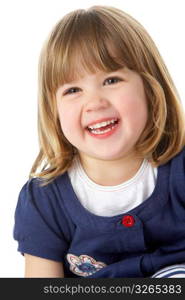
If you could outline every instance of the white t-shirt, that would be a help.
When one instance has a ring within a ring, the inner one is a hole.
[[[113,186],[104,186],[97,184],[90,179],[85,172],[79,160],[78,156],[76,156],[72,165],[68,170],[68,174],[74,191],[78,198],[81,203],[87,210],[96,215],[103,216],[113,216],[121,214],[126,212],[132,209],[140,204],[148,198],[152,193],[154,189],[156,181],[157,175],[157,168],[152,167],[150,163],[145,159],[137,172],[132,178],[125,182],[121,184]]]

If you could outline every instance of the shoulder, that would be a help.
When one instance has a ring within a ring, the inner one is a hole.
[[[170,182],[171,186],[173,186],[178,190],[184,191],[185,189],[185,146],[178,154],[171,159],[170,164]]]
[[[32,255],[61,261],[63,259],[63,255],[68,247],[68,241],[70,240],[71,232],[69,224],[63,205],[61,205],[61,199],[60,195],[57,191],[56,184],[52,182],[45,186],[41,186],[41,181],[36,178],[27,181],[23,186],[19,194],[18,200],[15,212],[14,237],[14,239],[18,241],[19,245],[18,250],[23,253],[27,253]]]
[[[37,208],[41,207],[43,208],[49,205],[49,206],[53,206],[57,205],[57,202],[61,202],[62,198],[61,199],[61,194],[58,188],[57,187],[57,181],[56,179],[49,183],[45,185],[43,185],[44,181],[39,178],[31,178],[24,184],[20,191],[19,196],[19,200],[20,198],[22,202],[29,202],[33,205],[38,207]]]
[[[31,179],[30,179],[25,183],[21,189],[18,197],[18,201],[16,211],[24,213],[24,215],[28,216],[30,215],[33,217],[40,212],[44,211],[48,205],[49,201],[48,192],[51,189],[47,186],[48,187],[41,187],[41,181],[37,178],[33,178]]]
[[[171,159],[172,164],[173,168],[175,167],[182,170],[185,170],[185,147],[183,147],[183,149],[175,156]]]
[[[56,232],[66,231],[66,236],[68,233],[68,216],[67,216],[64,208],[63,201],[60,190],[59,190],[57,185],[56,180],[53,181],[44,186],[40,185],[44,182],[37,178],[32,178],[27,181],[23,186],[20,191],[16,208],[15,213],[15,218],[16,224],[21,226],[30,227],[28,226],[34,227],[38,226],[38,229],[42,227],[47,227],[52,229]]]

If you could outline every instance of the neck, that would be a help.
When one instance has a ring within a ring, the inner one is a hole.
[[[80,160],[83,168],[86,173],[91,180],[100,185],[107,186],[111,186],[118,185],[127,181],[133,177],[137,172],[141,166],[143,159],[132,155],[128,155],[118,159],[114,160],[103,160],[92,157],[89,157],[83,154],[84,155],[80,155]]]

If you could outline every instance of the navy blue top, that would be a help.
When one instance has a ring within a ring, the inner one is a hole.
[[[53,260],[63,262],[64,266],[65,277],[86,277],[90,278],[117,277],[149,277],[162,267],[179,263],[185,263],[185,149],[167,163],[158,167],[157,181],[153,192],[149,198],[133,209],[125,213],[110,217],[98,216],[85,209],[78,199],[71,184],[67,172],[57,177],[54,181],[43,187],[39,186],[40,180],[36,178],[28,180],[20,192],[15,214],[14,238],[18,241],[18,251]]]

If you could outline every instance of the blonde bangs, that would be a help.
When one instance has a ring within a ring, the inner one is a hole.
[[[123,27],[121,31],[116,21],[113,29],[110,25],[111,20],[104,20],[101,15],[96,12],[92,11],[87,12],[83,10],[78,10],[78,12],[72,13],[66,16],[66,17],[63,21],[62,27],[60,23],[56,25],[53,32],[57,32],[57,35],[51,34],[47,49],[48,55],[47,64],[48,72],[45,73],[48,76],[46,81],[48,86],[52,92],[56,92],[56,89],[62,84],[76,80],[84,75],[84,72],[94,73],[98,70],[106,72],[114,71],[125,66],[129,67],[130,69],[134,69],[135,65],[135,59],[131,59],[129,48],[122,36],[123,34]]]

